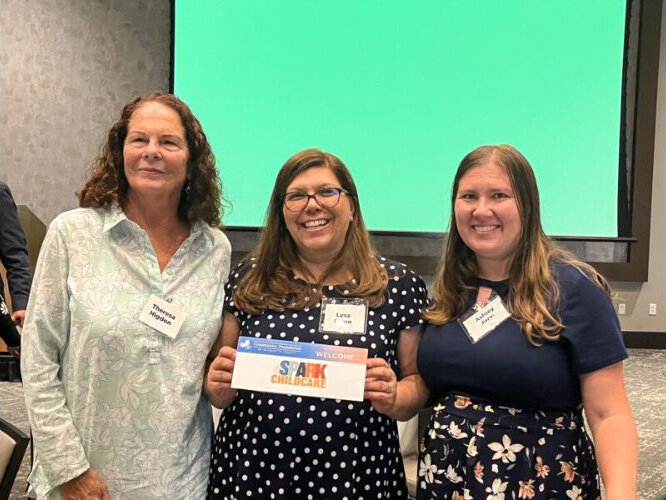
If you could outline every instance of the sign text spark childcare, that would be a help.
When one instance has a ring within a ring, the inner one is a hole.
[[[327,364],[315,363],[299,362],[283,360],[279,363],[277,372],[271,376],[271,384],[293,385],[320,388],[326,388],[326,378],[325,371]]]

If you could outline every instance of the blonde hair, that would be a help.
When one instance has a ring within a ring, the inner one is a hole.
[[[315,149],[306,149],[289,158],[278,173],[272,193],[260,242],[251,255],[256,261],[239,280],[233,294],[233,300],[240,309],[251,314],[256,314],[269,309],[283,312],[286,308],[301,309],[313,306],[321,299],[323,283],[341,270],[349,271],[354,280],[343,285],[350,295],[367,299],[370,307],[377,307],[384,304],[388,275],[377,259],[362,217],[356,186],[347,168],[341,160],[334,155]],[[321,278],[316,280],[300,260],[296,246],[287,229],[282,211],[284,195],[288,186],[301,173],[313,167],[323,167],[331,170],[347,193],[354,215],[347,231],[341,251]],[[294,272],[312,283],[294,279]]]
[[[559,246],[546,236],[541,225],[539,195],[535,175],[528,161],[518,150],[509,145],[480,146],[464,157],[458,168],[453,182],[451,198],[452,216],[444,251],[439,263],[434,282],[433,302],[424,313],[424,318],[431,323],[440,325],[453,320],[466,311],[470,291],[474,289],[470,284],[479,272],[474,252],[462,240],[456,226],[454,206],[460,180],[471,168],[492,162],[506,170],[520,212],[522,233],[510,267],[510,280],[508,300],[508,309],[520,325],[529,342],[534,345],[558,339],[563,325],[557,311],[560,298],[559,287],[552,273],[552,264],[565,263],[577,268],[599,287],[609,293],[608,283],[595,269]]]

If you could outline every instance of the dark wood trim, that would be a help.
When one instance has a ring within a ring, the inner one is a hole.
[[[170,35],[170,57],[169,88],[169,92],[174,93],[175,60],[175,4],[176,0],[170,0],[170,28],[171,32]]]
[[[656,349],[666,349],[666,332],[634,332],[628,331],[623,333],[623,337],[626,348]]]
[[[559,242],[589,242],[612,243],[636,243],[636,237],[614,237],[582,236],[547,235],[552,239]],[[369,230],[370,236],[389,237],[399,237],[422,238],[443,240],[448,233],[444,232],[425,232],[405,231],[383,230]],[[264,226],[246,226],[230,225],[221,227],[225,232],[244,234],[257,234],[264,230]]]
[[[637,75],[632,75],[630,71],[634,50],[637,51],[638,45],[633,43],[633,36],[632,23],[636,6],[640,7],[640,0],[626,0],[625,31],[624,37],[625,43],[624,50],[621,115],[619,137],[618,181],[617,218],[618,236],[628,236],[632,235],[631,218],[631,204],[630,194],[631,182],[627,175],[627,169],[632,169],[631,158],[628,158],[628,151],[633,151],[633,135],[634,115],[633,106],[636,102],[635,84]],[[640,33],[635,37],[638,42]]]
[[[636,111],[634,130],[634,143],[632,201],[632,236],[636,238],[636,242],[630,246],[628,263],[590,263],[610,281],[628,281],[645,282],[648,278],[652,186],[654,155],[656,112],[659,65],[660,39],[662,8],[662,1],[645,0],[641,2],[640,17],[640,31],[637,68]]]

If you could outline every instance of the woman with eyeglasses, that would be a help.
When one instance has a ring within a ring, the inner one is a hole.
[[[206,394],[216,407],[224,409],[214,441],[208,490],[209,499],[254,496],[262,498],[406,498],[407,494],[395,420],[414,412],[413,385],[421,382],[416,372],[416,353],[420,335],[420,311],[428,304],[424,282],[402,264],[378,257],[372,249],[361,213],[356,188],[347,168],[336,156],[310,148],[291,157],[278,173],[267,214],[265,231],[256,250],[232,272],[226,290],[224,321],[218,347],[214,347],[205,385]],[[369,350],[363,402],[359,402],[231,389],[230,383],[235,362],[237,339],[241,336],[362,348]],[[366,313],[360,329],[352,333],[319,323],[331,301]]]

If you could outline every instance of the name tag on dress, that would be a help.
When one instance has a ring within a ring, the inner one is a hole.
[[[232,388],[294,395],[310,396],[357,401],[362,401],[365,381],[367,349],[247,337],[240,336],[238,341],[236,356],[231,385]]]
[[[500,296],[493,293],[485,305],[476,304],[465,314],[457,320],[472,342],[475,343],[487,335],[503,322],[511,316]]]
[[[366,300],[360,299],[351,299],[322,297],[319,331],[324,333],[345,334],[365,334],[368,308]]]
[[[182,308],[172,303],[167,302],[155,295],[151,295],[139,317],[140,321],[172,339],[176,338],[183,323],[186,315]]]

